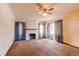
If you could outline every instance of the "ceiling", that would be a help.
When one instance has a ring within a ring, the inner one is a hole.
[[[54,9],[54,10],[50,12],[54,13],[51,15],[47,15],[49,16],[45,17],[38,13],[41,11],[37,8],[40,8],[34,3],[11,3],[13,4],[9,4],[16,18],[17,19],[24,20],[28,19],[29,20],[36,20],[45,21],[50,20],[61,19],[63,15],[64,15],[69,12],[76,9],[79,8],[79,4],[74,3],[76,4],[69,3],[71,4],[64,3],[66,4],[62,3],[64,4],[56,3],[42,3],[41,5],[45,7],[46,8],[50,7],[48,8],[53,7]],[[78,8],[76,8],[76,7],[77,7]]]

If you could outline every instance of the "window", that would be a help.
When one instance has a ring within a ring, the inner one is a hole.
[[[39,29],[40,38],[43,38],[44,36],[44,25],[42,24],[40,24]]]
[[[40,24],[40,34],[43,34],[43,24]]]
[[[50,24],[50,36],[53,35],[54,35],[54,23]]]
[[[49,39],[50,38],[54,38],[55,32],[54,28],[55,30],[54,25],[54,23],[49,23],[48,26],[48,35],[47,33]]]

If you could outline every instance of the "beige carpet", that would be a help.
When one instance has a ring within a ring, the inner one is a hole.
[[[74,55],[72,56],[78,55],[79,57],[79,49],[63,44],[59,44],[61,43],[54,42],[54,40],[46,39],[41,39],[37,40],[33,39],[34,40],[30,40],[26,41],[28,40],[20,41],[15,41],[10,49],[7,54],[7,56],[69,56]]]

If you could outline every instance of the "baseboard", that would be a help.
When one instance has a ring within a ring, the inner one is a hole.
[[[6,57],[7,55],[7,54],[14,42],[15,41],[13,41],[8,50],[5,55]]]
[[[79,47],[77,47],[65,42],[62,43],[65,44],[75,48],[79,49]]]

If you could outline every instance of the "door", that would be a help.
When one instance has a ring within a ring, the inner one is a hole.
[[[55,40],[60,43],[64,42],[63,41],[62,30],[63,29],[62,26],[62,20],[57,20],[59,21],[55,21]]]
[[[15,22],[15,39],[16,41],[20,40],[24,40],[25,38],[25,29],[24,31],[25,23],[23,22]]]

